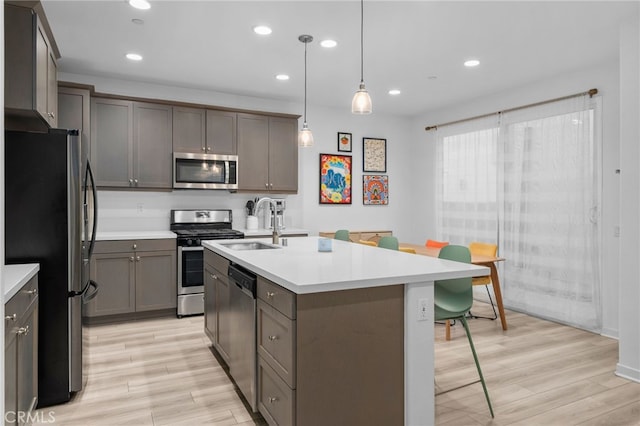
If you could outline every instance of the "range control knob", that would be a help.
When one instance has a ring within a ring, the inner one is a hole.
[[[200,239],[196,239],[195,242],[196,245],[199,246],[201,245],[201,243]]]
[[[191,239],[187,239],[186,241],[186,245],[189,246],[190,246],[194,243],[193,242]]]

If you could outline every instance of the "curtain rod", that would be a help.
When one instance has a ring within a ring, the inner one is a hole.
[[[438,127],[450,125],[487,117],[497,114],[514,111],[526,108],[542,105],[553,102],[559,101],[576,97],[581,96],[588,95],[592,97],[598,93],[597,89],[593,88],[588,91],[566,96],[544,101],[539,102],[495,112],[480,115],[468,118],[453,121],[425,127],[425,131],[436,130]]]

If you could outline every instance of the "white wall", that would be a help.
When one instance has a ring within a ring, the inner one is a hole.
[[[601,229],[602,233],[603,321],[603,334],[617,337],[618,327],[619,239],[614,236],[615,227],[619,225],[620,202],[619,195],[619,175],[614,172],[620,168],[620,130],[619,126],[620,104],[619,67],[617,58],[611,61],[582,71],[542,80],[517,89],[442,109],[428,112],[414,122],[412,127],[417,132],[414,137],[416,158],[427,172],[426,183],[417,198],[420,204],[411,220],[415,223],[413,228],[426,230],[425,235],[435,235],[434,189],[432,185],[435,154],[434,131],[426,132],[424,127],[484,114],[577,93],[583,92],[596,87],[602,99],[603,125],[602,131],[603,143],[603,152],[602,167],[603,172]],[[414,169],[419,170],[420,164],[414,164]]]
[[[635,21],[630,22],[621,29],[620,63],[621,97],[620,131],[621,141],[620,155],[621,159],[621,197],[624,205],[621,210],[620,269],[619,315],[620,319],[619,342],[619,358],[616,374],[640,382],[640,298],[640,173],[638,166],[640,159],[640,17],[636,17]]]

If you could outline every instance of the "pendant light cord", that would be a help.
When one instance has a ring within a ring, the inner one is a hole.
[[[306,126],[307,120],[306,122],[307,104],[307,46],[308,42],[304,42],[305,47],[304,62],[305,63],[304,68],[304,123]]]
[[[364,81],[363,76],[363,1],[365,0],[361,0],[361,83],[365,82]]]

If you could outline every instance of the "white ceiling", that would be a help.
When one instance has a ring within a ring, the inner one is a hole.
[[[151,1],[151,9],[143,12],[130,7],[124,0],[104,1],[73,1],[41,0],[62,56],[59,62],[59,72],[96,75],[299,102],[303,99],[304,45],[297,40],[300,34],[311,34],[315,39],[308,47],[308,104],[350,109],[351,99],[360,81],[360,2],[351,0],[335,1]],[[516,87],[560,73],[568,72],[618,59],[618,24],[633,15],[638,20],[638,1],[534,1],[368,1],[364,1],[364,80],[373,100],[374,112],[413,116],[426,111]],[[251,28],[258,24],[266,24],[273,28],[271,36],[256,36]],[[143,54],[144,60],[138,63],[129,62],[123,55],[131,50]],[[480,59],[481,65],[473,69],[466,69],[461,63],[471,56]],[[339,43],[335,49],[321,48],[319,41],[330,37]],[[285,83],[274,79],[277,73],[288,73],[292,78]],[[393,97],[386,93],[391,88],[401,89],[402,95]],[[145,21],[143,25],[132,23],[134,17]]]

